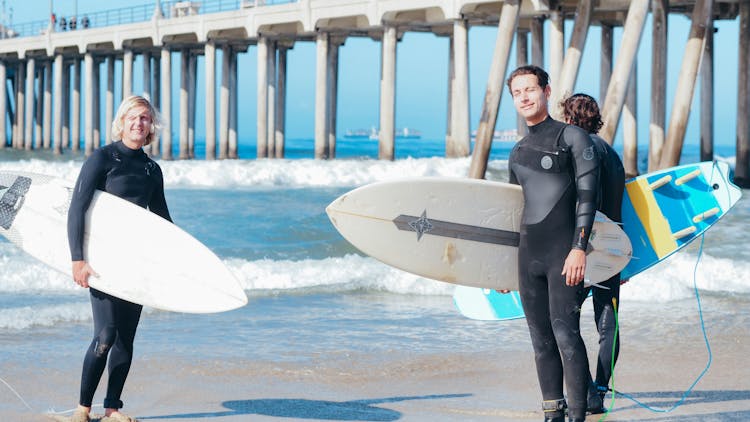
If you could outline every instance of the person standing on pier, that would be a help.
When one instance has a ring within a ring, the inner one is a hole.
[[[564,422],[566,406],[570,422],[585,421],[590,375],[585,345],[580,333],[580,305],[584,296],[583,281],[586,265],[586,249],[595,217],[599,169],[599,161],[591,138],[580,128],[550,118],[548,104],[551,91],[548,73],[536,66],[522,66],[512,72],[507,82],[516,109],[529,126],[529,133],[516,144],[509,157],[509,182],[522,185],[525,203],[521,224],[518,261],[519,273],[519,290],[533,346],[545,420],[549,422]],[[563,382],[568,393],[567,404],[563,392]]]
[[[112,137],[118,141],[96,150],[83,164],[74,189],[68,216],[68,237],[71,254],[74,281],[83,288],[88,288],[89,277],[96,276],[95,270],[86,262],[83,250],[85,226],[85,216],[97,189],[105,191],[145,208],[167,220],[171,221],[164,193],[163,176],[159,165],[148,157],[142,148],[150,143],[158,126],[157,113],[147,99],[139,96],[131,96],[122,101],[112,125]],[[129,302],[90,287],[90,294],[94,324],[94,337],[86,352],[83,364],[79,404],[71,419],[72,422],[88,422],[94,394],[105,368],[110,369],[106,395],[104,401],[105,415],[102,422],[131,422],[135,420],[119,412],[124,405],[120,398],[132,362],[133,344],[142,309],[141,305]],[[131,221],[123,221],[122,224],[138,224]],[[123,253],[121,260],[126,261],[128,255]],[[136,262],[123,265],[138,265]]]
[[[565,121],[569,124],[575,125],[588,132],[593,141],[600,160],[600,189],[597,209],[617,223],[622,223],[621,211],[625,181],[624,167],[618,154],[606,141],[596,134],[603,125],[599,108],[595,99],[589,95],[577,93],[561,102]],[[604,413],[604,399],[612,372],[618,356],[620,344],[618,332],[616,336],[616,312],[619,308],[620,273],[598,284],[601,288],[585,288],[584,301],[591,289],[596,327],[599,334],[599,346],[596,375],[596,379],[590,384],[588,398],[588,411],[592,413]]]

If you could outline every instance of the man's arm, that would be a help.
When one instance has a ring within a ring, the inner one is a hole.
[[[565,261],[562,274],[566,276],[566,285],[573,286],[578,284],[584,279],[586,263],[586,258],[585,254],[593,225],[597,206],[597,197],[599,182],[599,160],[593,142],[586,132],[574,126],[568,126],[565,130],[563,139],[570,149],[577,192],[576,229],[572,241],[571,251]]]

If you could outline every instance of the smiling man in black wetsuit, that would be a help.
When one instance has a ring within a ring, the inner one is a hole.
[[[95,270],[85,260],[83,249],[85,226],[85,215],[91,203],[95,190],[102,190],[127,200],[171,221],[164,194],[163,177],[160,167],[146,155],[142,147],[150,143],[157,125],[155,110],[144,97],[132,96],[125,99],[119,108],[112,127],[113,138],[121,140],[96,150],[83,164],[75,186],[68,215],[68,236],[71,253],[74,281],[82,287],[88,287],[89,276],[96,276]],[[71,418],[70,422],[88,422],[94,394],[106,366],[110,367],[106,396],[104,400],[105,416],[101,422],[130,422],[134,420],[118,411],[124,406],[120,398],[131,365],[134,339],[142,308],[139,304],[132,303],[91,288],[90,292],[94,323],[94,338],[86,352],[83,365],[79,405]],[[123,261],[129,261],[127,251],[111,251],[120,254]],[[138,224],[138,221],[122,221],[123,225]],[[136,261],[128,265],[139,265]]]
[[[580,306],[583,296],[583,281],[586,263],[585,253],[595,216],[598,180],[598,158],[591,139],[582,129],[554,120],[549,116],[548,105],[550,90],[548,74],[537,66],[523,66],[512,72],[507,82],[516,109],[529,126],[529,134],[517,143],[509,157],[509,182],[522,185],[525,200],[519,247],[519,290],[534,350],[538,377],[542,393],[545,421],[564,422],[566,402],[563,393],[563,380],[566,388],[569,422],[585,421],[589,380],[588,363],[585,346],[580,334]]]

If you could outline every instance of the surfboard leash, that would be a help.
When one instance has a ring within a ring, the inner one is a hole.
[[[611,409],[614,403],[614,395],[618,394],[632,401],[638,405],[650,411],[657,413],[668,413],[673,411],[682,405],[697,384],[709,370],[712,362],[712,353],[706,330],[699,291],[697,287],[697,270],[703,253],[704,239],[704,234],[701,234],[701,240],[698,255],[693,272],[693,287],[698,306],[701,328],[708,355],[708,360],[706,366],[685,392],[684,392],[679,400],[669,408],[662,408],[650,406],[640,401],[631,395],[620,391],[616,390],[614,384],[614,371],[612,371],[612,386],[611,390],[613,395],[612,402],[610,407],[600,421],[604,419]],[[615,309],[615,315],[616,327],[618,327],[617,313]]]
[[[45,412],[39,412],[35,409],[31,407],[25,399],[16,391],[11,384],[10,384],[4,379],[0,376],[0,381],[19,399],[30,412],[41,413],[53,415],[63,415],[67,414],[72,413],[77,409],[75,408],[66,410],[58,412],[51,408]],[[103,404],[94,404],[90,407],[103,407]]]
[[[2,378],[0,376],[0,381],[25,405],[28,410],[33,411],[35,410],[24,400],[24,399],[11,385]]]

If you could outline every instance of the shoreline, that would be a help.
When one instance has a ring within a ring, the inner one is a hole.
[[[122,411],[141,420],[195,421],[200,420],[233,421],[330,420],[389,421],[404,420],[457,421],[541,421],[540,398],[531,351],[504,351],[496,354],[488,351],[438,354],[411,354],[404,351],[382,354],[341,352],[314,355],[308,362],[258,362],[238,358],[223,360],[210,359],[194,360],[164,356],[137,356],[123,396],[126,406]],[[605,421],[649,420],[658,421],[747,420],[750,416],[750,389],[743,387],[750,372],[741,362],[750,349],[731,333],[713,333],[713,361],[710,369],[681,406],[671,413],[653,413],[622,397],[617,397],[613,410]],[[693,341],[679,346],[674,342],[655,349],[646,344],[626,344],[616,370],[616,387],[629,392],[639,401],[652,406],[670,406],[677,401],[705,364],[705,345]],[[31,371],[16,362],[4,362],[0,368],[3,376],[35,410],[30,412],[5,386],[0,385],[0,419],[18,421],[48,420],[43,413],[50,410],[73,409],[77,396],[80,362],[67,356],[62,367],[41,367]],[[104,379],[94,403],[102,403]],[[588,421],[600,420],[602,415],[590,415]],[[94,413],[102,413],[102,408],[95,408]]]

